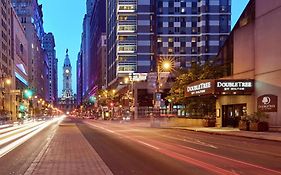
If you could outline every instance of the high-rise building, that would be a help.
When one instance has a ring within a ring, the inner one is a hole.
[[[88,59],[89,57],[89,67],[90,65],[89,74],[89,88],[88,93],[87,91],[88,96],[84,96],[84,98],[90,97],[92,95],[96,93],[98,89],[101,89],[106,86],[104,79],[105,78],[104,69],[105,64],[106,60],[106,38],[104,34],[105,34],[106,30],[106,1],[102,0],[96,0],[93,7],[92,13],[90,20],[90,43],[89,47],[90,49]]]
[[[97,52],[97,58],[100,58],[100,60],[99,64],[98,64],[100,68],[99,69],[98,76],[99,78],[97,82],[98,82],[99,89],[103,89],[107,88],[107,57],[106,53],[107,55],[106,49],[107,51],[107,46],[106,33],[103,33],[101,36],[99,41],[98,42],[98,47],[99,45]]]
[[[77,75],[77,84],[76,82],[77,88],[77,104],[80,105],[82,104],[82,88],[83,82],[82,78],[83,80],[82,71],[83,67],[82,66],[82,54],[79,52],[78,54],[76,66],[78,67],[76,69],[77,73],[76,71]]]
[[[175,1],[163,0],[161,1],[157,1],[156,8],[156,24],[155,22],[157,37],[157,57],[165,57],[169,56],[174,57],[175,61],[182,67],[190,67],[192,62],[196,62],[201,61],[201,63],[208,59],[215,57],[229,34],[231,27],[231,0],[220,0],[220,1],[204,0],[200,1],[196,0]]]
[[[0,37],[0,41],[2,44],[2,46],[0,50],[1,60],[0,58],[1,67],[0,72],[1,70],[1,74],[0,76],[12,76],[13,68],[12,52],[11,49],[12,49],[11,44],[12,37],[11,34],[12,33],[11,26],[11,8],[10,1],[8,0],[3,0],[5,1],[1,1],[0,5],[2,12],[0,15],[0,16],[2,23],[0,30],[1,28],[2,37]]]
[[[19,111],[18,109],[21,104],[23,104],[21,92],[27,88],[28,88],[29,83],[28,82],[28,43],[23,26],[21,24],[14,10],[12,9],[12,41],[12,53],[14,62],[13,77],[15,77],[13,80],[13,84],[15,84],[12,89],[15,90],[14,93],[10,93],[12,101],[13,101],[12,114],[13,120],[16,120],[19,115]]]
[[[231,0],[164,0],[133,0],[125,1],[107,0],[106,32],[107,36],[107,83],[109,88],[115,88],[118,90],[122,89],[124,77],[130,77],[131,81],[141,81],[133,84],[134,99],[133,103],[135,114],[141,111],[145,111],[147,106],[153,106],[154,97],[152,93],[156,91],[156,77],[160,75],[160,81],[164,79],[159,88],[162,93],[159,101],[164,101],[170,87],[170,82],[173,80],[155,73],[158,69],[159,62],[163,59],[170,59],[175,67],[180,67],[187,70],[193,62],[202,64],[207,60],[215,57],[229,34],[231,26],[230,18],[231,18]]]
[[[48,58],[48,63],[47,61],[48,67],[48,76],[47,87],[48,95],[47,100],[48,102],[53,104],[55,103],[57,99],[56,95],[57,95],[57,73],[57,67],[56,69],[57,63],[55,45],[55,41],[54,37],[52,33],[47,33],[43,38],[43,48],[44,48]]]
[[[210,0],[177,0],[173,1],[167,0],[153,0],[139,1],[135,0],[127,1],[123,1],[107,0],[107,51],[108,85],[118,84],[118,79],[134,72],[141,73],[145,73],[156,70],[156,61],[163,57],[172,57],[178,67],[190,67],[192,62],[203,62],[210,58],[215,57],[220,47],[224,42],[230,31],[231,5],[230,0],[222,0],[218,1]]]
[[[89,56],[90,48],[89,50],[90,44],[90,22],[91,16],[93,9],[93,5],[94,7],[95,0],[87,0],[86,4],[86,8],[87,10],[83,20],[83,31],[81,41],[81,53],[83,58],[82,62],[83,68],[82,73],[83,79],[83,83],[82,90],[83,96],[86,94],[89,89],[90,81],[90,60]]]
[[[8,0],[2,0],[0,4],[1,12],[0,17],[1,23],[0,30],[1,34],[0,41],[1,45],[0,52],[0,98],[0,111],[1,119],[4,115],[10,118],[13,110],[12,108],[13,108],[11,101],[11,97],[10,92],[12,88],[13,90],[15,86],[14,79],[14,63],[12,55],[12,26],[11,22],[13,17],[11,14],[11,8],[10,1]]]
[[[54,78],[54,91],[55,103],[59,102],[58,101],[58,58],[55,58],[54,67],[53,80]]]
[[[38,96],[45,98],[45,83],[44,85],[45,80],[44,78],[48,76],[44,73],[45,67],[45,54],[42,48],[42,42],[44,34],[42,5],[39,5],[37,0],[12,0],[12,4],[20,21],[23,26],[25,30],[25,34],[27,38],[28,42],[28,74],[29,78],[28,80],[29,84],[29,88],[33,89]]]

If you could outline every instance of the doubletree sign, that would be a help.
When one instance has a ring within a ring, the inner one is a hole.
[[[254,80],[234,80],[236,79],[230,80],[221,79],[219,80],[203,80],[195,82],[187,86],[186,92],[185,95],[187,97],[196,96],[207,95],[216,94],[218,95],[223,94],[221,95],[228,94],[234,95],[237,94],[250,94],[255,91],[254,90]]]
[[[214,80],[200,80],[202,81],[198,81],[191,84],[187,86],[187,87],[185,95],[186,97],[195,96],[206,95],[215,93],[214,92]]]
[[[252,93],[254,90],[254,80],[216,80],[216,93],[228,94],[228,93],[232,94],[234,91],[237,94],[243,94]]]
[[[259,97],[258,96],[257,103],[257,107],[258,111],[263,112],[277,112],[278,106],[278,97],[276,95],[266,94],[267,95],[263,95]]]

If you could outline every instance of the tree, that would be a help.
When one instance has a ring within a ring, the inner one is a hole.
[[[214,112],[215,103],[215,99],[213,98],[188,98],[188,100],[185,96],[186,87],[190,84],[196,81],[208,79],[216,79],[224,76],[225,71],[227,67],[223,65],[221,65],[218,59],[215,59],[207,61],[203,64],[199,62],[193,62],[190,69],[189,69],[185,71],[179,71],[180,73],[173,85],[170,91],[170,95],[166,98],[170,101],[175,104],[182,104],[186,106],[186,111],[191,114],[194,115],[211,115],[210,113]]]
[[[115,102],[118,101],[119,97],[118,93],[116,93],[116,90],[99,90],[97,94],[97,99],[99,104],[103,106],[109,105],[111,102]]]

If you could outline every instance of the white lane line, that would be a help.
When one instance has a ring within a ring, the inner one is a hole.
[[[113,133],[117,135],[122,138],[124,138],[137,142],[141,144],[157,150],[161,149],[157,147],[145,142],[141,141],[137,139],[136,139],[126,136],[123,135],[115,132],[115,131],[110,130],[100,126],[97,126],[89,122],[84,122],[86,123],[93,126],[104,130],[108,132]]]
[[[26,135],[6,146],[0,149],[0,158],[1,158],[25,142],[40,132],[47,127],[53,123],[57,122],[61,120],[63,120],[63,118],[56,118],[58,119],[54,119],[51,121],[47,121],[49,122],[42,124],[44,125],[40,125],[40,126],[41,127],[36,130]]]
[[[188,143],[199,145],[209,147],[214,149],[218,149],[219,148],[215,146],[201,141],[196,139],[197,140],[193,139],[195,140],[189,140],[185,138],[182,139],[169,136],[160,134],[158,135],[165,138],[167,138],[175,140],[182,141]]]
[[[157,147],[147,143],[139,140],[134,140],[136,141],[146,146],[150,147],[154,149],[158,150],[161,149]],[[135,139],[131,139],[133,140]]]
[[[106,128],[99,126],[93,124],[89,122],[85,122],[86,124],[96,127],[100,129],[102,129],[108,132],[112,133],[116,133],[117,134],[116,132]],[[119,135],[119,134],[118,133],[118,135]]]

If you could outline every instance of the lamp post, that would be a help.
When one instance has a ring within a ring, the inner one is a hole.
[[[156,86],[156,90],[154,96],[154,108],[156,109],[156,113],[159,118],[160,115],[161,97],[161,93],[160,91],[161,87],[160,80],[161,80],[160,73],[162,72],[166,72],[170,73],[174,67],[174,62],[172,58],[162,58],[164,59],[159,59],[156,66],[157,66],[157,73]]]
[[[135,111],[136,107],[135,100],[135,91],[134,93],[135,87],[135,82],[139,82],[140,80],[134,77],[137,77],[137,75],[133,74],[133,73],[128,76],[130,77],[125,77],[124,82],[125,85],[129,85],[128,88],[128,94],[129,104],[128,108],[129,106],[129,111],[133,113],[132,115],[133,119],[137,119],[137,115],[138,111]]]

